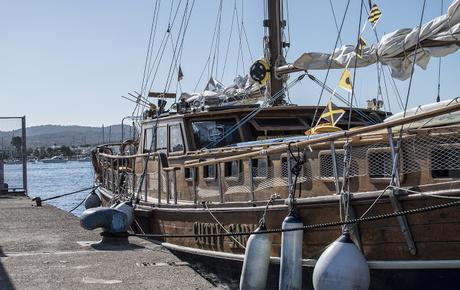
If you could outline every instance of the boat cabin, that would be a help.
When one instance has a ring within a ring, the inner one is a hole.
[[[168,155],[180,155],[188,152],[219,147],[252,145],[247,142],[270,140],[274,143],[279,142],[284,138],[298,136],[304,136],[304,132],[311,128],[311,124],[316,124],[325,107],[301,106],[295,106],[273,107],[264,109],[251,119],[239,127],[234,126],[254,111],[255,106],[238,106],[238,107],[188,114],[164,114],[158,121],[156,145],[152,143],[153,129],[157,122],[156,118],[148,118],[143,121],[142,128],[143,137],[141,142],[140,151],[144,153],[150,151],[163,151]],[[375,111],[367,109],[355,109],[352,114],[351,127],[359,127],[382,122],[387,113],[380,111]],[[348,112],[337,122],[336,126],[342,129],[348,128]],[[346,112],[348,108],[343,108]]]

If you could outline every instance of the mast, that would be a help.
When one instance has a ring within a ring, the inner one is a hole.
[[[284,87],[284,79],[276,74],[276,68],[285,64],[286,63],[282,51],[283,47],[290,45],[282,41],[282,31],[287,23],[282,18],[281,0],[267,0],[267,11],[268,19],[264,20],[264,27],[268,28],[268,34],[266,37],[267,46],[268,50],[265,53],[270,65],[270,80],[269,84],[268,95],[272,96]],[[282,105],[284,102],[284,92],[283,95],[275,101],[274,105]]]

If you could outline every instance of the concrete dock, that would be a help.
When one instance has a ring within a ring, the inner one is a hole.
[[[189,264],[181,261],[162,246],[137,238],[129,238],[130,245],[100,248],[92,245],[101,239],[98,230],[91,232],[80,228],[78,218],[71,214],[46,204],[39,208],[32,206],[33,202],[29,198],[22,196],[0,195],[0,289],[135,289],[216,289],[216,286],[193,270]]]

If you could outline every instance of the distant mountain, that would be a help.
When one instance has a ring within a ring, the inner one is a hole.
[[[46,125],[42,125],[40,126],[34,126],[26,128],[27,147],[32,148],[46,146],[44,147],[55,145],[59,146],[64,145],[68,146],[75,145],[86,145],[84,144],[94,145],[104,143],[120,142],[122,133],[121,125],[113,125],[104,127],[104,133],[102,127],[76,126]],[[12,131],[0,131],[0,148],[9,147],[13,136],[21,136],[21,130],[14,130]],[[124,133],[125,139],[133,133],[130,125],[124,125]]]

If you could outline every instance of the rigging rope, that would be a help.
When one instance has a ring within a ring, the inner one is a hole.
[[[425,12],[426,0],[423,0],[422,10],[421,13],[420,20],[418,28],[419,30],[417,36],[417,40],[415,48],[414,53],[410,76],[408,88],[405,102],[403,114],[403,119],[406,115],[411,88],[415,66],[417,53],[419,48],[420,48],[420,38],[422,30],[421,28],[422,26],[424,14]],[[395,158],[395,163],[399,164],[400,151],[402,146],[403,132],[404,125],[401,125],[398,142],[396,150],[396,154],[397,158]],[[394,163],[393,166],[395,166]]]
[[[161,0],[157,0],[155,3],[154,12],[153,11],[152,21],[149,38],[147,50],[146,57],[144,65],[142,81],[140,92],[141,92],[141,95],[145,95],[145,86],[148,67],[150,67],[153,53],[153,47],[157,29],[159,8],[161,4]]]
[[[242,118],[239,122],[232,126],[219,140],[211,142],[203,149],[208,149],[212,148],[216,146],[226,138],[232,134],[251,119],[256,116],[259,112],[268,106],[274,103],[279,97],[283,96],[283,92],[291,88],[296,84],[302,80],[306,74],[306,72],[298,77],[286,86],[282,88],[277,92],[270,98],[265,100],[258,108],[254,110],[250,113]]]
[[[229,232],[215,216],[209,208],[207,204],[207,202],[203,202],[203,205],[208,212],[214,220],[220,227],[222,229],[227,233],[229,233]],[[245,249],[246,249],[246,247],[238,241],[235,237],[231,236],[230,237],[231,239],[242,248]]]
[[[171,6],[171,11],[168,23],[167,28],[163,37],[163,40],[157,52],[155,59],[158,59],[155,66],[155,60],[154,62],[149,72],[149,77],[153,71],[154,69],[155,71],[153,76],[151,79],[150,83],[149,90],[152,90],[154,83],[155,80],[165,52],[167,43],[170,39],[172,36],[172,30],[174,26],[180,7],[182,0],[181,0],[176,7],[176,9],[174,13],[174,16],[172,16],[172,9],[174,2],[175,1],[172,1]]]
[[[97,188],[100,186],[93,186],[91,187],[80,189],[79,190],[68,193],[63,194],[47,198],[43,199],[39,198],[41,197],[36,197],[31,200],[33,201],[39,200],[42,201],[46,201],[55,199],[71,195],[85,191],[90,190],[92,190]]]
[[[287,29],[283,29],[283,36],[285,41],[288,45],[284,48],[285,50],[284,58],[288,58],[287,57],[290,47],[291,40],[290,29],[290,25],[289,0],[283,0],[285,1],[286,9],[286,23]],[[286,39],[285,30],[287,30],[287,37]],[[284,11],[284,3],[283,5],[283,13]],[[289,99],[289,96],[288,97]]]
[[[389,79],[391,80],[390,85],[392,86],[393,92],[397,98],[398,106],[399,104],[401,111],[403,108],[403,102],[401,97],[397,86],[395,81],[393,77],[391,77],[391,72],[389,67],[385,67],[390,75]],[[377,42],[378,43],[380,42],[380,38],[379,38],[376,25],[372,25],[371,27]],[[385,78],[386,74],[382,64],[380,64],[381,73],[383,74],[385,87],[386,85],[386,81]],[[364,7],[367,14],[368,16],[370,13],[370,9],[372,8],[372,4],[370,0],[369,1],[370,6],[369,10],[365,7]],[[391,109],[390,102],[388,96],[388,92],[387,95],[387,100],[389,108],[389,112]],[[377,64],[379,61],[379,56],[377,51],[376,50]],[[386,87],[386,91],[388,91],[387,87]],[[380,82],[379,80],[379,84],[380,86]]]
[[[440,94],[441,88],[441,67],[442,59],[443,58],[439,57],[438,64],[438,76],[437,91],[437,95],[436,102],[440,102],[441,98]],[[443,0],[441,0],[441,4],[440,15],[444,14],[443,13]]]
[[[340,27],[331,55],[333,54],[337,47],[339,40],[347,14],[350,2],[350,0],[348,0],[346,6],[342,19]],[[319,106],[321,102],[325,88],[323,86],[317,103],[310,127],[314,127],[315,121],[318,111]],[[327,84],[327,81],[331,68],[333,62],[333,58],[331,57],[329,61],[328,66],[326,73],[325,78],[323,82],[325,84]]]
[[[329,4],[331,9],[334,21],[337,32],[340,33],[339,30],[338,22],[337,21],[335,12],[334,7],[332,1],[333,0],[329,0]],[[342,40],[339,34],[339,37],[340,45],[344,45],[343,44]]]
[[[221,79],[220,77],[221,81],[224,77],[225,70],[228,58],[230,45],[233,32],[234,23],[235,17],[235,9],[233,9],[232,16],[232,18],[230,28],[229,37],[226,48],[226,52],[223,66],[222,70]],[[234,4],[236,7],[236,0],[235,0]]]
[[[87,197],[83,198],[79,204],[78,204],[73,208],[68,212],[71,213],[82,205],[86,199],[86,198]]]
[[[322,87],[332,95],[342,102],[347,106],[351,105],[350,104],[348,100],[347,100],[342,96],[327,85],[323,83],[318,79],[314,76],[308,73],[307,72],[307,76],[315,83]],[[357,108],[353,108],[354,113],[355,112],[363,118],[363,120],[368,122],[371,124],[376,124],[377,122],[370,116],[365,114],[361,109]]]
[[[195,2],[195,0],[191,3],[190,10],[188,10],[189,4],[189,0],[187,2],[184,8],[184,13],[182,19],[181,25],[179,30],[177,38],[176,45],[173,45],[173,41],[171,39],[171,43],[173,46],[173,55],[171,61],[170,68],[168,74],[167,81],[165,89],[165,92],[169,91],[169,89],[174,78],[175,73],[178,68],[178,61],[180,64],[180,60],[182,56],[183,49],[185,37],[192,12]],[[179,79],[178,82],[179,84]]]
[[[239,65],[239,61],[241,58],[241,62],[243,70],[244,70],[245,65],[244,60],[244,54],[242,46],[242,27],[243,23],[242,21],[240,26],[238,10],[236,10],[236,15],[238,31],[239,42],[238,43],[238,49],[237,64],[236,68],[235,75],[238,75]]]
[[[351,126],[352,113],[353,103],[353,98],[356,97],[355,94],[356,78],[356,74],[358,69],[356,68],[357,64],[358,57],[355,57],[353,75],[353,82],[355,82],[351,87],[352,91],[351,93],[350,102],[348,124],[348,130],[350,130]],[[358,23],[357,44],[359,44],[360,40],[361,30],[362,16],[363,12],[364,0],[361,0],[359,21]],[[348,141],[348,136],[347,138],[347,143]],[[365,26],[368,23],[366,22]]]

